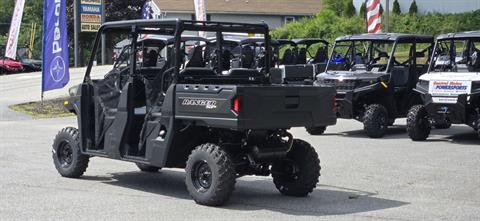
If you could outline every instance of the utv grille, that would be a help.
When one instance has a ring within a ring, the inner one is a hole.
[[[334,79],[325,79],[324,82],[325,85],[335,87],[337,91],[345,91],[354,90],[356,86],[356,81],[354,80],[342,80],[342,81]]]

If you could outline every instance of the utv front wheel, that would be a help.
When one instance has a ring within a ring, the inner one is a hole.
[[[306,127],[306,131],[311,135],[320,135],[324,134],[325,130],[326,130],[326,126],[321,126],[319,127]]]
[[[61,130],[57,135],[54,140],[52,151],[52,155],[55,167],[61,176],[72,178],[78,178],[82,176],[88,166],[89,160],[89,156],[82,154],[80,148],[80,143],[78,130],[76,128],[68,127]]]
[[[148,172],[153,173],[157,172],[162,168],[158,167],[152,166],[145,164],[140,163],[136,163],[136,166],[143,172]]]
[[[219,206],[225,204],[228,200],[233,192],[236,180],[236,173],[232,162],[229,156],[220,146],[213,144],[202,144],[194,149],[187,160],[186,171],[186,186],[191,196],[198,204],[210,206]]]
[[[385,107],[379,104],[373,104],[368,106],[367,105],[364,117],[364,129],[367,135],[372,138],[380,138],[384,136],[386,132],[386,130],[388,126],[388,113]]]
[[[429,135],[431,130],[431,126],[429,121],[428,114],[424,107],[421,105],[416,105],[411,108],[407,116],[407,132],[410,138],[414,141],[422,141],[426,140]]]
[[[314,148],[308,143],[302,140],[295,139],[292,148],[288,153],[286,159],[275,162],[272,166],[272,173],[273,181],[276,187],[282,194],[290,196],[302,197],[306,196],[314,190],[318,182],[320,174],[320,161]]]

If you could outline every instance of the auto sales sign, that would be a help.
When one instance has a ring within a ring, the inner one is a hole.
[[[446,80],[448,81],[430,81],[429,88],[429,93],[433,96],[443,96],[448,97],[455,96],[455,97],[462,94],[470,94],[471,92],[471,88],[472,84],[471,81],[450,81]]]

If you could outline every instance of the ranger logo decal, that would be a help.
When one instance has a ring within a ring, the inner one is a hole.
[[[204,107],[207,109],[216,109],[217,107],[217,102],[216,100],[206,99],[200,99],[184,98],[181,104],[184,106],[193,106]]]

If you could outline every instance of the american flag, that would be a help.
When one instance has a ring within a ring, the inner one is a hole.
[[[380,33],[381,31],[381,16],[380,7],[381,5],[380,0],[367,0],[366,3],[367,23],[367,27],[368,33]]]
[[[142,19],[151,19],[153,18],[152,14],[153,14],[152,6],[151,5],[151,1],[149,0],[147,0],[143,6],[142,11]]]

